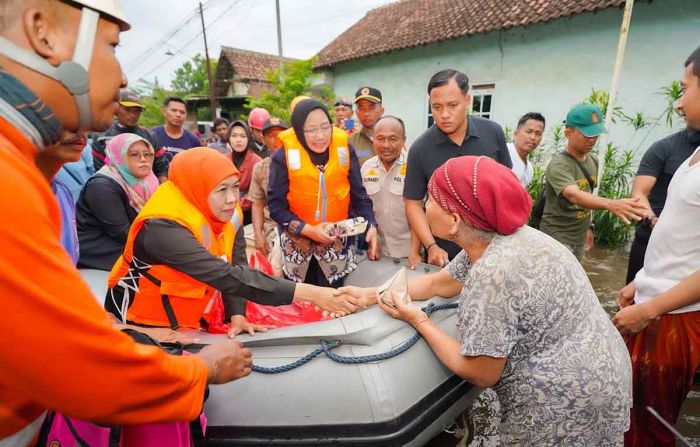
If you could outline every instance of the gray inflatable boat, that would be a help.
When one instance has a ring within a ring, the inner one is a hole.
[[[253,351],[254,364],[264,370],[292,364],[283,372],[272,374],[257,372],[229,384],[212,386],[204,409],[207,417],[206,445],[220,446],[294,445],[421,446],[434,437],[468,407],[481,391],[453,374],[442,365],[422,338],[400,354],[384,360],[385,353],[393,353],[416,334],[412,327],[387,315],[376,305],[357,313],[339,319],[277,329],[251,336],[243,335],[238,339]],[[378,262],[363,260],[345,282],[349,285],[366,286],[381,285],[406,262],[383,256]],[[456,308],[435,311],[430,317],[445,331],[456,338]],[[106,272],[82,271],[97,297],[105,297]],[[294,364],[323,345],[331,353],[320,352],[318,356],[296,368]],[[223,340],[223,335],[200,334],[200,346]],[[434,267],[421,265],[408,276],[419,275],[434,271]],[[429,302],[439,306],[454,303],[455,299],[432,298]],[[415,305],[425,306],[428,302]]]

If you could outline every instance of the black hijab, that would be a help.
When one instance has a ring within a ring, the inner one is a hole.
[[[253,143],[254,145],[254,140],[251,129],[249,127],[244,121],[240,120],[234,120],[229,126],[226,140],[226,144],[230,145],[230,137],[234,126],[242,127],[246,133],[248,140],[248,144],[246,148],[243,152],[237,152],[231,148],[231,157],[233,162],[237,169],[241,166],[247,154],[251,150]]]
[[[304,128],[304,124],[308,116],[313,110],[320,109],[324,112],[328,119],[329,125],[333,125],[329,113],[325,105],[318,101],[313,99],[306,99],[299,102],[295,107],[291,117],[291,124],[297,138],[309,155],[314,165],[323,166],[329,161],[329,153],[328,148],[322,153],[318,153],[311,150],[308,145],[305,137]]]

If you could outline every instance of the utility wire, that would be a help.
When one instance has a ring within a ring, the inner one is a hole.
[[[161,49],[163,45],[167,45],[169,40],[176,36],[181,30],[199,16],[199,8],[194,8],[189,14],[155,43],[139,55],[130,61],[124,64],[126,70],[133,72],[146,61],[155,53]],[[203,8],[206,9],[218,0],[208,0],[203,3]]]
[[[209,24],[204,26],[209,30],[222,18],[232,9],[238,5],[242,0],[235,0],[234,3],[227,8],[222,12],[213,20]],[[185,54],[181,51],[193,44],[204,33],[200,30],[197,34],[191,37],[185,45],[174,50],[176,53]],[[163,64],[164,63],[160,62],[150,70],[150,71],[143,75],[138,78],[137,82],[145,79],[147,77],[159,69],[160,69]],[[212,1],[217,1],[215,0],[209,0]]]

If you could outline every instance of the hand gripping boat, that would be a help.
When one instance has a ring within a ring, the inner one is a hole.
[[[253,351],[254,366],[258,369],[246,377],[224,385],[210,386],[210,394],[205,406],[208,422],[206,446],[247,446],[270,445],[421,446],[434,437],[468,407],[481,391],[453,374],[442,365],[422,338],[400,353],[396,353],[417,333],[408,324],[392,318],[376,305],[355,314],[338,319],[272,330],[253,336],[242,335],[237,338]],[[346,281],[348,285],[375,286],[383,283],[399,270],[405,261],[383,256],[379,261],[362,260]],[[451,336],[456,337],[456,308],[444,305],[455,303],[455,299],[434,298],[428,302],[413,303],[422,307],[431,304],[450,309],[433,311],[431,319]],[[99,298],[104,296],[106,272],[82,271]],[[224,335],[202,334],[198,335],[200,346],[222,340]],[[434,267],[419,265],[414,271],[408,270],[409,277],[435,271]],[[304,364],[296,365],[316,349],[319,354]]]

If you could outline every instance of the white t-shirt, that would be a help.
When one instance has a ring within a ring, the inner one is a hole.
[[[637,274],[634,281],[636,288],[635,303],[641,303],[647,301],[670,289],[686,278],[700,269],[700,197],[700,161],[691,167],[689,163],[692,156],[679,167],[673,176],[668,188],[668,193],[664,208],[650,236],[643,267]],[[682,313],[700,310],[700,302],[698,302],[669,313]]]
[[[512,170],[516,175],[519,179],[521,183],[526,188],[534,176],[534,169],[531,162],[525,163],[520,157],[513,143],[507,143],[507,145],[510,155],[512,163]]]

